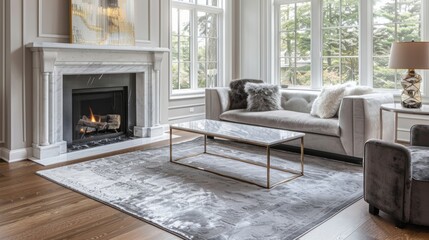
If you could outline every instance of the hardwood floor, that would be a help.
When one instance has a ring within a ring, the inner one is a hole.
[[[24,161],[10,164],[0,161],[0,239],[127,239],[157,239],[178,239],[176,236],[112,208],[60,186],[36,175],[36,171],[84,161],[102,156],[97,156],[67,163],[44,167],[30,161]],[[429,228],[408,225],[405,229],[395,228],[392,219],[382,213],[377,217],[370,215],[367,210],[367,204],[361,200],[310,232],[304,236],[302,240],[317,239],[344,239],[348,240],[381,239],[429,239]],[[127,150],[127,151],[157,147],[167,145],[168,140],[157,143]],[[175,141],[187,140],[195,136],[181,132],[181,136]],[[106,154],[105,156],[125,152]]]

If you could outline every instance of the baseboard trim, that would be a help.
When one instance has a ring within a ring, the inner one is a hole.
[[[0,148],[0,159],[1,159],[7,162],[15,162],[25,160],[29,158],[32,154],[32,148],[23,148],[14,150],[10,150],[5,148]]]

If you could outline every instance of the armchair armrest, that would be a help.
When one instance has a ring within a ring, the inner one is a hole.
[[[386,103],[393,103],[394,99],[392,94],[376,93],[374,94],[369,94],[353,96],[346,96],[342,101],[339,111],[339,123],[341,132],[341,136],[340,138],[347,155],[355,156],[360,158],[363,157],[364,148],[364,144],[368,139],[375,138],[379,138],[380,128],[380,105]],[[393,126],[393,118],[383,118],[383,126]]]
[[[371,205],[383,211],[392,215],[397,219],[408,223],[410,214],[410,200],[412,175],[411,158],[410,151],[402,145],[380,140],[370,140],[365,143],[364,162],[364,199]]]
[[[229,110],[230,104],[230,96],[229,98],[230,89],[226,87],[220,87],[218,88],[207,88],[205,91],[205,101],[206,115],[206,119],[217,120],[219,120],[219,116],[224,112],[228,110]]]
[[[411,135],[410,144],[413,146],[424,146],[429,147],[429,125],[413,125],[411,129]]]

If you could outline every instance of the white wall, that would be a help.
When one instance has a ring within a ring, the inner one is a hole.
[[[239,40],[240,38],[239,54],[241,60],[240,71],[240,78],[262,78],[261,71],[261,50],[262,52],[261,43],[261,39],[260,35],[265,34],[261,32],[261,24],[262,22],[260,9],[261,9],[261,0],[247,0],[243,1],[240,1],[240,27],[239,34],[240,32]]]
[[[1,20],[0,31],[1,35],[0,42],[1,63],[0,74],[0,157],[10,160],[18,158],[25,158],[26,152],[32,143],[32,111],[31,107],[32,91],[32,53],[24,46],[32,42],[69,42],[69,6],[70,0],[3,0],[0,5],[0,16]],[[135,0],[136,30],[136,46],[169,47],[169,0]],[[169,59],[165,58],[160,75],[161,79],[161,123],[168,123],[169,92],[168,94]]]
[[[272,0],[240,0],[235,2],[235,9],[234,14],[236,14],[234,27],[235,27],[234,33],[236,34],[234,48],[235,59],[233,59],[235,63],[233,73],[234,78],[248,78],[261,79],[271,84],[273,81],[271,74],[272,62],[271,58],[272,46],[271,36],[273,29],[272,16],[271,12]]]

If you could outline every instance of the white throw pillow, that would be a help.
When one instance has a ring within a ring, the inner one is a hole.
[[[331,118],[336,115],[338,111],[346,89],[346,85],[337,85],[323,88],[320,94],[313,103],[310,114],[314,116],[317,116],[321,118]]]

